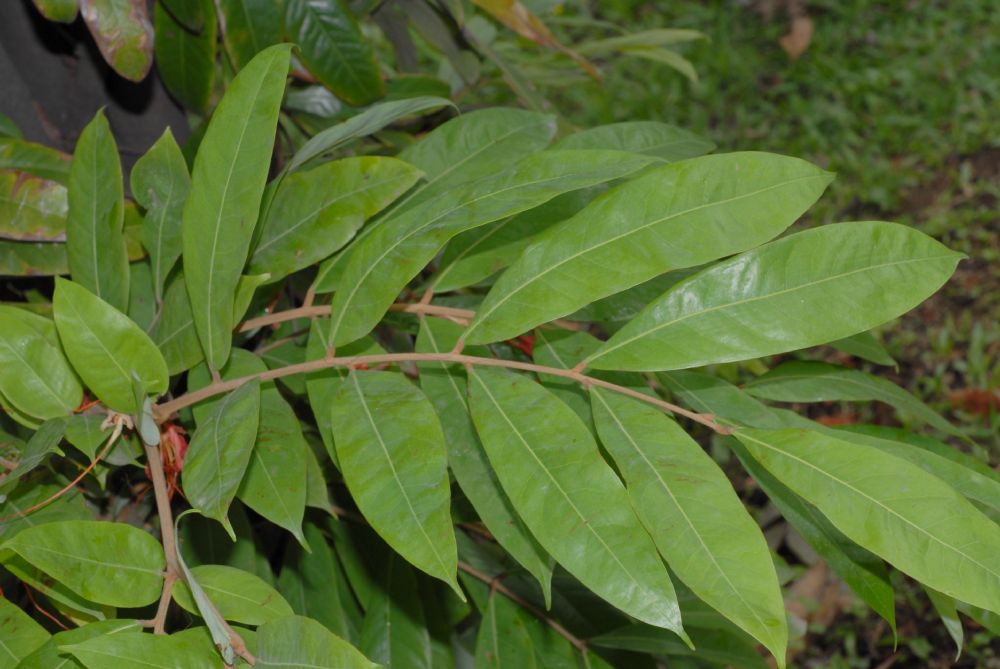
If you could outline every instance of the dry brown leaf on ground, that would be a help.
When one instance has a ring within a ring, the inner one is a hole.
[[[804,15],[796,16],[792,19],[790,29],[788,33],[779,39],[780,45],[792,60],[796,60],[806,51],[810,44],[814,33],[814,25],[812,19]]]

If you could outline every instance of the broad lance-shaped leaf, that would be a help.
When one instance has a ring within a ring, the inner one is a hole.
[[[530,378],[496,370],[474,369],[470,375],[469,392],[471,413],[486,452],[497,475],[513,505],[543,547],[574,576],[602,598],[637,619],[684,635],[676,595],[665,567],[630,504],[624,487],[612,469],[605,463],[589,430],[569,408]]]
[[[129,283],[128,258],[123,230],[124,220],[123,182],[118,150],[103,110],[100,110],[82,132],[76,146],[69,177],[66,246],[70,272],[74,280],[117,309],[124,311],[128,305]]]
[[[963,255],[951,251],[928,236],[905,226],[886,222],[855,222],[827,225],[794,234],[718,264],[678,284],[648,306],[586,361],[589,366],[601,369],[659,370],[678,369],[748,359],[817,345],[869,329],[903,314],[934,293],[948,278]]]
[[[58,150],[45,145],[27,141],[13,137],[0,137],[0,169],[26,173],[33,176],[65,186],[68,185],[71,166],[71,156]]]
[[[255,575],[236,568],[223,565],[203,565],[190,568],[191,573],[224,619],[251,625],[258,625],[292,615],[292,609],[276,590]],[[172,594],[176,602],[187,611],[197,615],[199,610],[187,585],[180,581],[173,589]]]
[[[780,234],[817,200],[833,176],[802,160],[764,153],[748,152],[702,157],[659,167],[600,196],[575,216],[543,233],[497,281],[470,327],[465,340],[471,343],[485,343],[513,337],[539,324],[573,312],[591,302],[639,284],[671,270],[695,266],[756,246]]]
[[[124,667],[141,667],[145,669],[217,669],[223,664],[203,626],[168,635],[140,634],[102,635],[76,644],[60,646],[60,650],[77,658],[88,669],[120,669]]]
[[[165,560],[162,545],[148,533],[125,523],[90,521],[59,521],[36,526],[22,531],[12,539],[0,545],[0,554],[12,551],[76,593],[93,602],[118,607],[141,607],[156,601],[160,594]]]
[[[363,106],[382,96],[384,92],[384,86],[371,44],[366,40],[346,0],[285,0],[285,28],[291,40],[299,45],[302,60],[311,73],[340,98],[353,106]]]
[[[395,550],[415,566],[450,585],[464,599],[456,580],[457,553],[450,513],[450,498],[444,437],[440,423],[431,404],[419,389],[401,374],[386,372],[354,372],[341,385],[333,399],[332,418],[335,445],[344,479],[361,512],[380,536]]]
[[[386,667],[405,667],[409,669],[432,669],[431,644],[423,606],[414,572],[407,563],[394,554],[390,554],[378,574],[377,587],[366,600],[366,611],[359,647],[366,656]]]
[[[16,241],[57,242],[65,241],[68,209],[67,191],[66,187],[54,181],[42,178],[26,172],[0,168],[0,238]]]
[[[783,667],[787,646],[787,629],[781,591],[767,544],[755,521],[750,517],[726,476],[708,454],[671,419],[647,404],[595,387],[590,390],[598,434],[625,479],[631,504],[673,571],[696,595],[764,644]]]
[[[4,323],[0,331],[0,392],[19,410],[36,418],[45,419],[68,415],[81,403],[82,388],[61,347],[54,323],[47,318],[19,308],[0,306],[0,322]]]
[[[15,666],[19,669],[78,669],[79,665],[73,661],[70,654],[60,650],[61,646],[76,644],[100,636],[110,636],[126,633],[138,634],[144,629],[138,620],[114,619],[94,622],[56,633],[40,647],[22,660],[21,664]]]
[[[0,598],[0,658],[1,666],[13,668],[18,666],[21,659],[27,656],[47,642],[50,637],[49,633],[26,613],[9,600],[5,598]]]
[[[212,0],[192,0],[193,4],[201,5],[200,13],[203,19],[198,30],[192,30],[181,23],[164,3],[158,2],[154,7],[153,20],[156,38],[154,50],[158,73],[171,94],[185,106],[199,113],[206,113],[214,85],[216,45],[218,25]]]
[[[181,254],[181,227],[183,208],[190,186],[190,178],[184,158],[168,127],[153,146],[135,164],[130,174],[132,195],[146,211],[142,225],[142,243],[149,254],[154,282],[156,301],[162,303],[164,289],[168,275]]]
[[[218,7],[224,20],[225,30],[223,34],[223,41],[235,67],[240,69],[248,64],[256,54],[270,46],[281,42],[282,22],[281,5],[280,0],[220,0]]]
[[[822,362],[804,361],[789,361],[748,383],[746,389],[750,394],[763,399],[784,402],[863,401],[879,401],[887,403],[903,413],[946,433],[961,437],[963,433],[928,406],[904,389],[885,379],[857,370],[848,369]]]
[[[235,535],[227,518],[228,509],[244,476],[255,441],[260,413],[260,382],[252,381],[227,394],[212,406],[203,420],[198,420],[198,428],[193,436],[185,462],[182,483],[185,495],[192,506],[206,516],[217,520],[225,526],[231,537],[235,540]]]
[[[600,126],[583,130],[569,135],[558,141],[553,147],[557,149],[615,149],[650,155],[673,162],[696,157],[709,153],[715,149],[715,144],[690,132],[669,124],[653,121],[631,121]]]
[[[458,484],[488,529],[503,548],[538,580],[547,606],[551,606],[552,559],[539,544],[518,516],[491,467],[469,416],[466,398],[467,379],[460,366],[438,363],[421,365],[420,383],[440,418],[448,452],[448,462]],[[423,319],[416,345],[417,352],[446,353],[452,350],[464,327],[442,319]],[[465,353],[476,355],[475,347],[469,347]]]
[[[359,651],[344,640],[329,631],[316,621],[302,616],[289,616],[263,625],[257,630],[257,650],[255,666],[261,669],[372,669],[379,666],[370,661]]]
[[[213,115],[195,160],[190,193],[183,211],[182,240],[184,267],[196,328],[210,368],[219,369],[228,357],[231,346],[234,296],[249,249],[267,176],[278,114],[290,58],[291,45],[277,45],[264,51],[236,76]]]
[[[143,81],[150,69],[153,59],[153,27],[149,19],[147,4],[138,0],[81,0],[81,15],[96,43],[104,59],[117,73],[133,82]]]
[[[1000,528],[951,487],[909,462],[872,448],[808,430],[800,429],[767,430],[743,429],[734,433],[754,458],[799,495],[814,504],[841,531],[858,544],[879,555],[905,573],[928,586],[956,599],[1000,613],[1000,566],[996,558],[1000,553]]]
[[[536,656],[531,637],[518,613],[518,606],[505,596],[495,591],[490,594],[476,640],[476,667],[495,669],[533,669],[537,666]]]
[[[871,332],[866,331],[829,343],[830,346],[844,353],[882,365],[893,367],[899,366],[882,344]]]
[[[88,388],[111,409],[132,414],[139,410],[133,390],[135,378],[144,385],[146,394],[159,395],[167,390],[169,377],[165,361],[154,343],[131,319],[81,286],[71,281],[57,278],[53,301],[54,318],[62,346],[74,368]]]
[[[367,156],[328,162],[310,170],[291,174],[281,181],[262,222],[261,237],[251,257],[248,271],[255,274],[271,273],[271,281],[276,281],[296,271],[324,259],[346,244],[366,220],[385,207],[412,186],[420,176],[420,171],[408,164],[395,158]]]
[[[336,292],[331,313],[331,339],[336,346],[352,342],[367,333],[376,325],[403,287],[427,265],[450,238],[466,230],[531,209],[563,193],[626,176],[648,165],[652,159],[628,153],[595,151],[565,152],[545,151],[524,159],[508,170],[455,189],[447,198],[436,198],[384,220],[352,249],[341,283],[352,288]]]

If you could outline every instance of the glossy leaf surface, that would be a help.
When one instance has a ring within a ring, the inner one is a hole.
[[[767,646],[782,667],[788,640],[782,596],[769,549],[759,528],[744,507],[725,474],[705,451],[672,420],[654,407],[600,388],[591,388],[595,423],[600,437],[624,477],[632,505],[673,571],[696,595]]]
[[[930,587],[962,601],[994,611],[1000,608],[1000,571],[994,558],[1000,551],[1000,528],[946,484],[906,461],[873,449],[822,434],[800,429],[768,430],[743,429],[735,432],[750,454],[797,494],[812,502],[845,535]]]
[[[492,468],[469,416],[466,395],[468,384],[464,370],[459,366],[441,363],[421,365],[421,386],[436,410],[444,431],[450,469],[458,484],[498,543],[537,579],[547,604],[551,599],[552,560],[518,516]],[[446,353],[452,350],[463,329],[460,325],[441,319],[424,318],[416,344],[417,352]],[[473,347],[465,353],[478,355]]]
[[[272,282],[324,259],[346,244],[366,220],[385,207],[413,185],[421,175],[418,170],[399,159],[375,156],[351,158],[329,162],[307,171],[293,173],[282,180],[262,222],[261,237],[250,260],[249,271],[253,273],[270,273]]]
[[[355,18],[345,0],[285,0],[285,28],[291,40],[300,46],[302,60],[313,75],[340,98],[353,106],[363,106],[382,96],[385,88],[371,46],[365,39]]]
[[[267,622],[292,615],[292,609],[276,590],[255,575],[239,569],[223,565],[203,565],[191,568],[191,572],[201,587],[216,607],[220,615],[225,619],[250,625],[260,625]],[[199,612],[189,588],[182,582],[177,582],[172,592],[175,601],[183,608],[196,616]]]
[[[816,201],[833,176],[802,160],[762,153],[748,152],[703,157],[659,167],[598,197],[574,217],[544,232],[499,279],[470,327],[468,342],[484,343],[513,337],[539,324],[566,315],[591,302],[639,284],[671,270],[694,266],[756,246],[778,235]]]
[[[234,79],[212,117],[194,164],[191,190],[183,211],[182,240],[184,267],[196,327],[209,367],[218,370],[224,363],[230,351],[234,295],[249,249],[267,176],[278,112],[289,66],[290,46],[282,45],[266,49]]]
[[[669,124],[652,121],[629,121],[590,128],[569,135],[557,142],[553,148],[562,149],[614,149],[650,155],[673,162],[701,156],[714,150],[715,144],[690,132]]]
[[[683,634],[674,588],[653,544],[632,509],[625,490],[612,469],[602,459],[592,435],[573,412],[530,378],[496,371],[475,369],[470,376],[469,388],[470,406],[477,431],[498,477],[515,508],[543,547],[566,569],[605,600],[638,619]],[[547,416],[545,421],[535,420],[538,415]]]
[[[431,404],[419,389],[402,375],[389,372],[353,372],[341,385],[333,399],[332,418],[335,445],[344,479],[360,510],[383,539],[401,555],[423,571],[444,581],[461,593],[456,581],[457,555],[449,506],[450,502],[444,437],[440,423]]]
[[[142,242],[149,255],[157,301],[162,301],[167,276],[181,255],[181,227],[183,207],[190,188],[190,178],[184,158],[168,127],[152,147],[135,164],[130,174],[132,195],[146,211],[142,225]]]
[[[124,311],[128,305],[129,283],[128,256],[123,235],[124,209],[122,175],[117,147],[104,112],[100,111],[84,129],[77,143],[69,178],[66,237],[69,268],[74,280],[117,309]]]
[[[890,320],[920,303],[946,281],[961,257],[924,234],[898,224],[879,222],[857,222],[827,225],[794,234],[714,266],[682,282],[653,302],[588,360],[591,367],[611,369],[660,370],[694,367],[711,363],[747,359],[816,345],[863,331]],[[899,287],[891,291],[883,290],[886,284]]]
[[[69,414],[79,405],[82,397],[82,388],[61,347],[54,323],[45,317],[14,307],[0,306],[0,322],[4,323],[0,331],[0,392],[21,411],[36,418],[47,419]]]
[[[132,320],[76,283],[57,278],[53,301],[55,322],[63,348],[74,368],[88,388],[111,409],[133,414],[139,410],[133,392],[133,381],[137,378],[143,385],[147,393],[158,395],[166,391],[169,378],[165,361],[154,343]]]
[[[470,183],[454,190],[449,197],[430,200],[383,221],[353,247],[341,281],[351,289],[336,292],[331,313],[331,340],[338,346],[355,340],[367,333],[380,319],[405,284],[424,268],[450,238],[466,230],[531,209],[565,192],[587,187],[632,173],[648,164],[648,158],[620,152],[542,152],[527,158],[505,172]]]
[[[377,665],[367,659],[361,652],[314,620],[300,616],[291,616],[269,622],[259,628],[257,634],[258,653],[256,667],[264,669],[374,669]]]
[[[133,82],[143,81],[150,69],[153,61],[153,26],[149,18],[147,4],[141,0],[81,0],[80,12],[104,59],[117,73]]]
[[[154,602],[160,595],[165,558],[160,543],[143,530],[123,523],[91,521],[56,521],[26,529],[0,546],[0,552],[11,550],[84,598],[97,603],[120,607],[139,607]]]

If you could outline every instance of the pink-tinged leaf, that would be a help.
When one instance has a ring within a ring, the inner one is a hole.
[[[139,82],[146,77],[152,64],[154,43],[153,30],[145,0],[81,0],[81,14],[105,60],[118,74],[132,81]]]
[[[42,242],[65,241],[67,205],[67,190],[63,185],[22,172],[11,170],[0,170],[0,238],[18,241],[31,241]]]

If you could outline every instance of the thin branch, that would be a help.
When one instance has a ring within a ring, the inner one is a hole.
[[[650,404],[674,414],[683,416],[706,426],[720,434],[732,434],[729,429],[717,423],[711,414],[698,413],[641,392],[572,370],[550,367],[519,361],[472,356],[455,353],[390,353],[377,355],[332,357],[300,363],[230,380],[214,382],[203,388],[155,406],[154,413],[159,422],[164,422],[171,414],[207,398],[233,390],[246,383],[255,379],[266,381],[293,375],[338,367],[355,368],[364,365],[371,366],[385,363],[420,362],[436,362],[515,369],[570,379],[579,383],[586,389],[595,386],[605,388]]]
[[[164,634],[167,614],[173,586],[180,576],[180,569],[176,559],[177,547],[173,518],[160,450],[158,446],[143,443],[154,488],[157,511],[160,521],[161,538],[166,558],[166,568],[163,587],[157,612],[151,623],[155,634]]]
[[[245,321],[238,328],[237,332],[244,332],[267,326],[302,318],[312,318],[329,315],[331,311],[331,305],[311,305],[289,310],[281,311]],[[475,316],[475,312],[470,310],[426,304],[412,303],[395,303],[390,307],[389,311],[423,314],[469,321]]]

